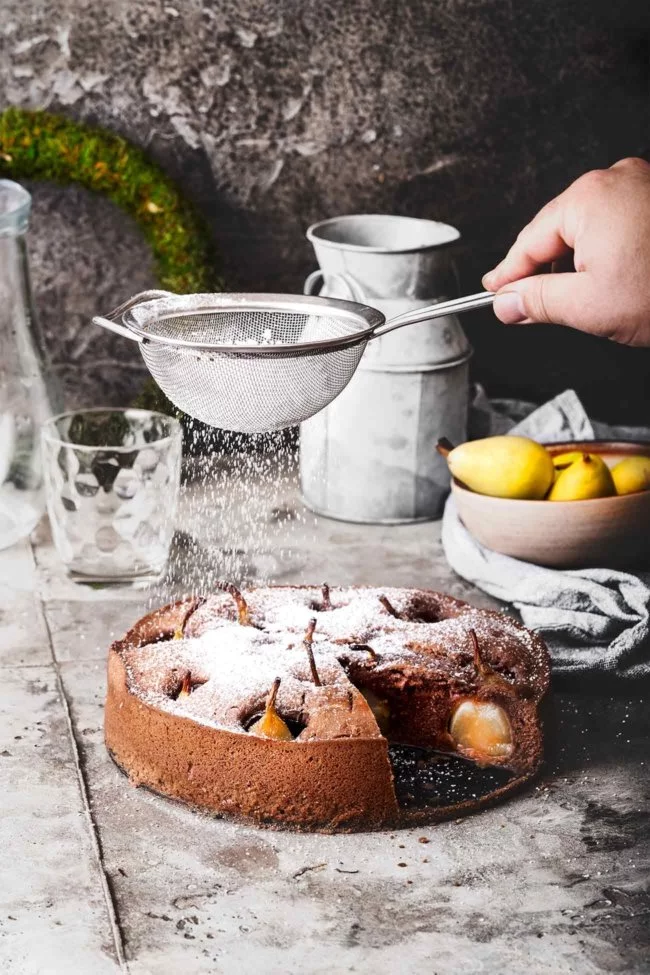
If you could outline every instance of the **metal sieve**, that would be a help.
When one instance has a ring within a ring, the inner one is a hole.
[[[404,326],[492,304],[494,294],[487,292],[419,308],[387,321],[378,310],[362,304],[329,298],[268,294],[211,294],[177,295],[161,291],[149,291],[136,295],[104,317],[94,317],[92,322],[139,343],[142,356],[153,378],[173,404],[191,417],[216,427],[246,433],[267,432],[299,424],[327,406],[343,390],[353,376],[368,342]]]

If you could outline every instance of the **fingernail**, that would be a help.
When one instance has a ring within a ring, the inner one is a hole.
[[[516,292],[506,292],[497,296],[493,304],[495,315],[505,324],[516,324],[522,322],[528,317],[521,296]]]
[[[482,284],[486,289],[490,290],[490,284],[497,268],[495,268],[483,274],[482,280]]]

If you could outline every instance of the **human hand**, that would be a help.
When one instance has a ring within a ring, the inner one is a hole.
[[[639,158],[622,159],[609,169],[587,172],[545,206],[521,232],[503,261],[483,278],[484,287],[498,293],[494,303],[495,315],[506,324],[544,322],[562,324],[632,346],[650,346],[650,164]],[[539,269],[550,263],[555,273],[538,274]]]

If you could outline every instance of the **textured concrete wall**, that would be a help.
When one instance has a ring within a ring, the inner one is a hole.
[[[0,102],[45,107],[116,130],[145,147],[180,180],[208,215],[225,256],[233,286],[273,290],[298,289],[313,260],[302,233],[311,221],[340,212],[382,210],[443,219],[460,226],[465,237],[461,258],[464,287],[472,291],[534,209],[582,171],[648,149],[650,17],[645,3],[566,0],[316,0],[49,0],[3,0]],[[91,311],[105,309],[151,279],[146,253],[134,230],[105,203],[41,187],[37,188],[32,249],[35,285],[52,348],[70,395],[78,401],[125,398],[140,383],[136,354],[119,340],[89,332],[85,323]],[[476,348],[475,373],[496,393],[512,392],[533,399],[574,384],[600,416],[643,421],[650,357],[552,328],[504,330],[486,313],[466,322]],[[106,392],[97,393],[97,380],[107,382]]]

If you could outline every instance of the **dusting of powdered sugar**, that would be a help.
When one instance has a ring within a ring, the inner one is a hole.
[[[278,641],[266,632],[226,621],[215,621],[214,628],[195,638],[172,640],[125,651],[124,658],[130,687],[145,703],[181,716],[189,716],[207,725],[244,734],[246,718],[263,710],[265,700],[275,679],[282,678],[277,701],[278,710],[287,714],[298,714],[308,694],[313,699],[323,698],[328,705],[349,708],[350,684],[334,652],[315,652],[322,687],[316,687],[313,683],[306,654],[300,642]],[[185,673],[189,675],[194,688],[189,696],[182,698],[174,696]]]
[[[439,618],[431,623],[412,620],[414,596],[426,601],[428,596],[420,591],[399,588],[333,588],[330,592],[330,609],[323,609],[323,593],[320,587],[291,588],[267,587],[243,591],[252,621],[280,639],[286,634],[302,636],[312,618],[316,620],[314,643],[322,641],[337,644],[370,642],[381,638],[385,653],[400,654],[409,644],[432,643],[451,656],[472,654],[473,650],[470,634],[472,629],[488,655],[508,652],[514,643],[525,657],[528,669],[542,661],[532,634],[505,615],[476,609],[466,604],[450,604],[441,613]],[[221,593],[209,598],[190,623],[190,631],[197,632],[210,628],[215,621],[227,615],[234,619],[234,602],[230,594]],[[381,596],[385,596],[401,618],[394,618],[381,603]],[[429,596],[434,606],[438,606],[435,597]]]
[[[380,597],[385,596],[398,614],[406,614],[412,594],[410,590],[391,588],[337,588],[330,591],[330,609],[323,609],[323,590],[319,587],[292,588],[268,587],[242,590],[253,623],[261,626],[269,633],[281,635],[288,633],[302,636],[312,618],[316,620],[313,642],[326,641],[337,643],[363,643],[388,629],[395,632],[398,645],[404,642],[399,635],[408,633],[410,627],[427,625],[394,618],[381,603]],[[200,632],[211,627],[214,621],[227,615],[234,619],[234,603],[231,595],[219,593],[209,598],[190,623],[190,632]]]
[[[471,631],[475,634],[485,662],[504,663],[516,680],[534,681],[543,676],[546,663],[542,645],[530,633],[508,617],[409,589],[332,589],[329,594],[330,608],[324,609],[322,588],[265,587],[242,591],[253,626],[237,623],[233,596],[220,591],[200,605],[186,622],[186,637],[127,650],[124,657],[131,689],[148,704],[215,726],[245,733],[244,718],[255,710],[260,711],[276,676],[282,680],[278,702],[288,715],[300,713],[308,693],[316,703],[324,694],[327,705],[344,706],[346,695],[358,693],[346,676],[345,663],[354,660],[356,667],[403,673],[405,666],[412,675],[436,674],[468,686],[476,680]],[[414,605],[438,607],[441,618],[427,622],[395,617],[380,602],[384,595],[398,614],[409,615]],[[316,621],[312,650],[323,687],[315,687],[303,641],[310,620]],[[183,674],[190,674],[196,686],[188,697],[174,699]],[[362,649],[369,645],[372,655]]]

